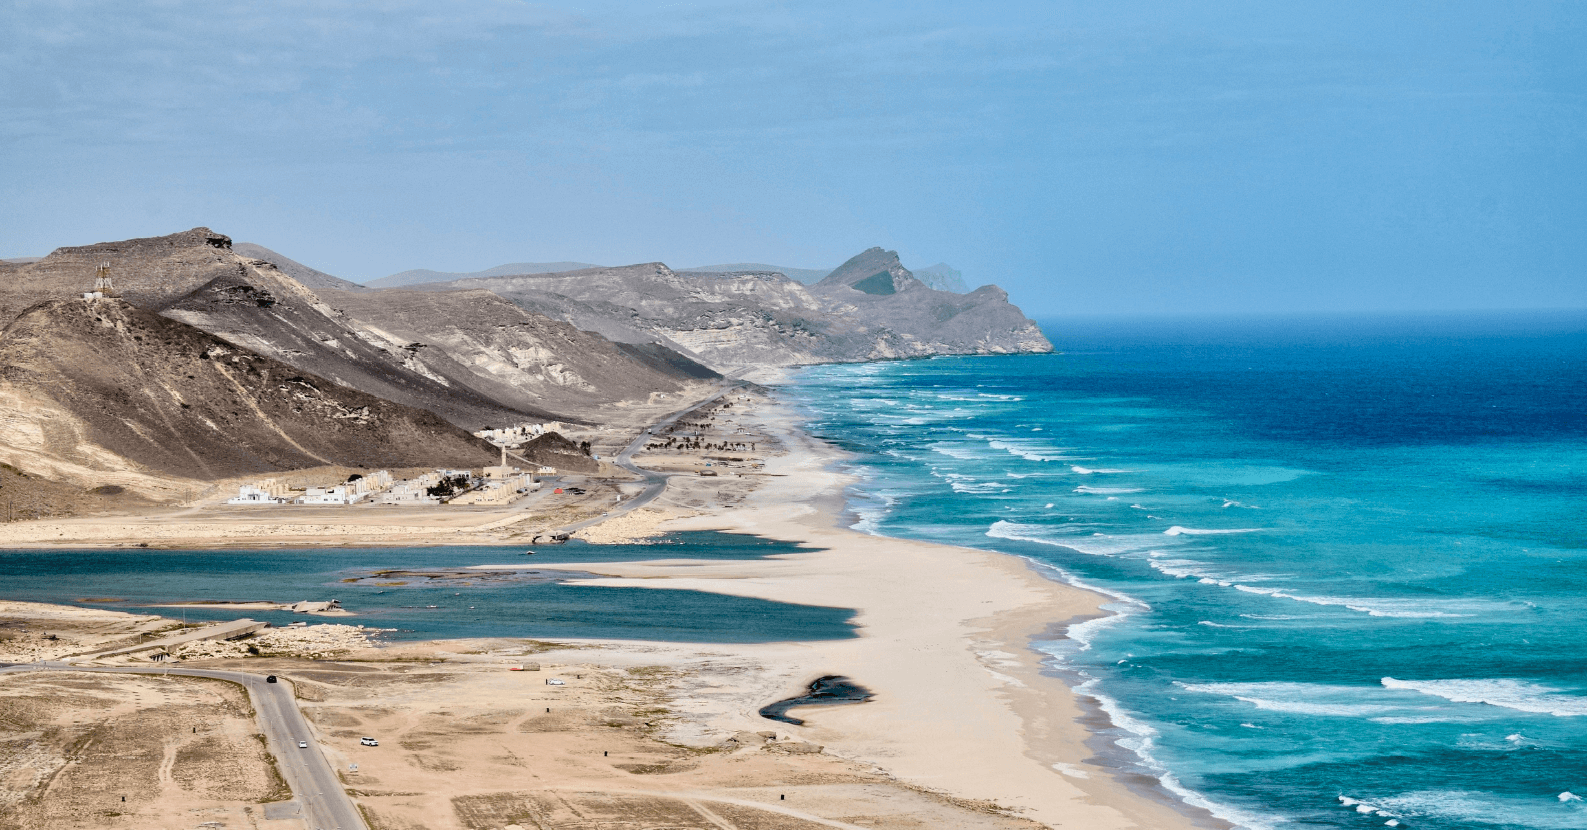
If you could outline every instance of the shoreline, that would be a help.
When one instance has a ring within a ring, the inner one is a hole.
[[[801,604],[853,608],[858,638],[740,645],[556,638],[574,648],[598,648],[601,662],[619,665],[639,652],[650,662],[665,654],[673,666],[693,666],[705,655],[746,667],[745,687],[730,701],[675,701],[694,711],[672,740],[687,744],[710,735],[768,728],[756,714],[760,705],[800,694],[817,676],[844,675],[877,694],[869,703],[801,710],[802,726],[777,725],[802,740],[824,746],[829,754],[870,767],[901,783],[974,803],[992,804],[1043,825],[1121,828],[1223,827],[1227,824],[1174,798],[1160,782],[1092,762],[1104,737],[1084,724],[1096,722],[1100,709],[1047,670],[1036,642],[1055,639],[1070,623],[1106,617],[1109,596],[1045,577],[1023,556],[862,533],[843,526],[849,476],[837,470],[846,454],[803,431],[789,405],[776,401],[755,414],[758,427],[776,436],[782,451],[766,458],[766,475],[731,503],[704,505],[690,498],[728,484],[680,475],[672,479],[659,502],[670,501],[638,534],[696,530],[737,532],[802,544],[806,552],[751,561],[665,560],[562,564],[537,560],[535,568],[599,574],[584,584],[702,591]],[[195,543],[181,547],[274,547],[378,546],[367,542],[225,536],[221,545]],[[462,540],[467,531],[432,527],[386,545],[511,544],[503,539]],[[341,533],[377,533],[384,528],[361,524]],[[95,547],[75,540],[38,547]],[[454,641],[424,641],[430,647],[454,647]]]
[[[964,798],[1000,804],[1042,824],[1113,828],[1227,827],[1226,823],[1179,800],[1156,779],[1091,763],[1103,736],[1082,724],[1102,711],[1045,668],[1036,641],[1060,639],[1069,624],[1111,616],[1102,606],[1116,598],[1041,575],[1033,561],[1016,555],[864,533],[844,527],[845,491],[853,477],[836,470],[847,454],[801,430],[787,404],[778,404],[773,416],[786,453],[767,461],[767,469],[784,477],[753,492],[742,505],[662,523],[661,530],[724,530],[802,544],[811,551],[759,561],[722,563],[683,560],[577,563],[536,562],[536,568],[603,574],[585,584],[656,589],[689,589],[785,602],[853,607],[861,634],[854,640],[733,647],[742,653],[799,666],[764,702],[800,695],[819,675],[844,675],[877,695],[864,705],[813,708],[799,713],[808,724],[789,730],[838,753],[883,767],[896,778]],[[933,662],[915,665],[915,654],[927,655]],[[578,640],[593,646],[613,641]]]

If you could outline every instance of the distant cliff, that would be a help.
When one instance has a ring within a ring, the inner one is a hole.
[[[419,286],[424,291],[488,290],[525,308],[622,342],[660,342],[692,356],[719,371],[953,354],[1049,353],[1053,348],[1037,326],[1008,301],[1007,293],[991,285],[963,295],[931,289],[900,264],[896,253],[875,247],[852,258],[815,285],[807,286],[776,272],[675,272],[661,262],[556,273],[476,278]]]

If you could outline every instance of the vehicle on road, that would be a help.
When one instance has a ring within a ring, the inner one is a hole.
[[[360,740],[361,745],[374,747],[379,745],[378,741],[371,737],[362,737]]]
[[[268,675],[265,680],[266,683],[278,683],[276,675]]]
[[[298,747],[301,749],[308,749],[308,742],[299,740]]]

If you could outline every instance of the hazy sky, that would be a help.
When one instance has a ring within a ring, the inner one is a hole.
[[[359,281],[418,266],[460,272],[512,261],[666,262],[675,266],[744,261],[827,268],[874,244],[896,249],[910,266],[949,261],[974,285],[995,281],[1030,313],[1277,311],[1587,306],[1587,2],[1133,3],[519,3],[506,0],[226,3],[12,2],[0,8],[0,256],[41,255],[58,246],[208,227]]]

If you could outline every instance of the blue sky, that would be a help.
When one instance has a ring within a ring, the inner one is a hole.
[[[971,284],[1000,283],[1031,315],[1587,307],[1587,3],[821,3],[533,4],[495,0],[349,3],[19,2],[0,8],[0,256],[42,255],[57,246],[210,227],[356,281],[413,267],[470,271],[510,261],[666,262],[675,266],[745,261],[828,268],[873,244],[899,250],[906,264],[953,263]]]

